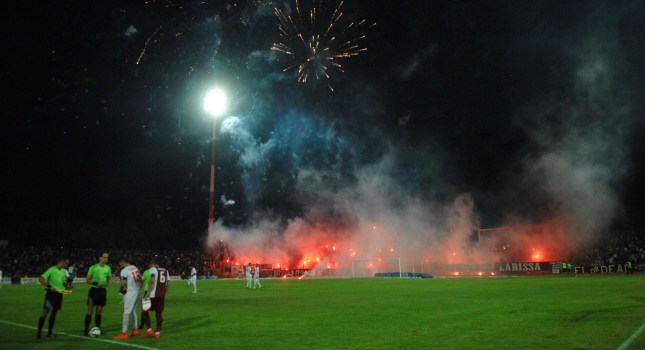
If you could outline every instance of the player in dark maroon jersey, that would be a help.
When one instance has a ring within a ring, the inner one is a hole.
[[[141,337],[146,338],[152,336],[159,339],[163,320],[163,313],[165,302],[165,297],[170,285],[169,280],[169,274],[167,270],[158,266],[157,262],[153,260],[149,263],[150,271],[150,279],[148,289],[143,299],[150,298],[151,304],[150,309],[143,311],[143,320],[148,330]],[[156,318],[156,328],[155,332],[152,331],[149,311],[154,309]]]

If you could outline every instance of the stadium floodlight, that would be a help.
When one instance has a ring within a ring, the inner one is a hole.
[[[227,103],[226,96],[223,90],[218,88],[214,88],[208,92],[205,96],[204,101],[204,110],[215,117],[218,117],[224,114],[227,107]]]
[[[371,259],[352,259],[352,278],[361,278],[384,277],[395,277],[402,278],[401,258],[375,258]]]
[[[216,143],[217,121],[226,111],[227,105],[226,95],[222,89],[218,88],[214,88],[205,94],[204,103],[204,110],[213,116],[213,122],[211,144],[211,168],[210,183],[209,206],[208,228],[208,232],[211,233],[213,228],[214,218],[214,207],[215,199],[214,201],[215,185],[215,155],[216,151],[215,147]]]

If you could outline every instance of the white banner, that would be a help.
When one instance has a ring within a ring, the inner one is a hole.
[[[618,273],[620,274],[627,273],[627,268],[626,264],[624,265],[618,264],[614,265],[590,266],[574,266],[574,272],[577,273]]]
[[[20,279],[22,285],[38,284],[38,278],[28,277],[24,277]]]

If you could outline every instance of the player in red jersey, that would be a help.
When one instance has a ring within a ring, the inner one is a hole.
[[[165,302],[165,297],[170,285],[169,280],[169,274],[167,270],[158,266],[157,262],[153,260],[149,263],[150,269],[150,278],[148,290],[143,298],[150,298],[151,304],[150,309],[143,312],[143,319],[148,330],[141,337],[146,338],[152,336],[159,339],[163,320],[163,313]],[[154,309],[156,318],[156,329],[153,334],[149,312],[149,311]]]

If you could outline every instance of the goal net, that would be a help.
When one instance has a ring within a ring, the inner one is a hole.
[[[352,259],[352,278],[366,278],[381,277],[400,278],[402,277],[401,262],[401,258],[378,258],[374,259]]]

